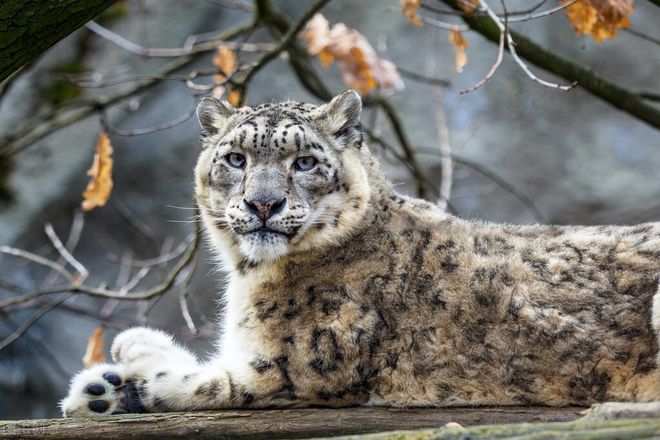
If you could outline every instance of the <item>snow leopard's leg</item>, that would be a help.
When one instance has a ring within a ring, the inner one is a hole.
[[[286,380],[287,361],[285,356],[269,360],[247,356],[243,359],[217,359],[204,364],[199,363],[192,355],[173,341],[171,337],[159,331],[145,328],[134,328],[117,335],[111,350],[115,365],[104,364],[83,371],[73,378],[68,397],[62,401],[61,406],[65,417],[103,416],[123,412],[156,412],[204,409],[236,408],[247,406],[271,406],[280,403],[291,405],[295,399],[288,390]]]
[[[157,379],[161,371],[182,371],[197,367],[198,363],[194,356],[174,342],[171,337],[162,332],[147,328],[139,327],[124,331],[115,338],[111,350],[114,364],[101,364],[82,371],[72,378],[67,397],[59,403],[65,417],[101,416],[127,412],[142,412],[154,409],[143,402],[144,387],[148,386],[150,381]]]

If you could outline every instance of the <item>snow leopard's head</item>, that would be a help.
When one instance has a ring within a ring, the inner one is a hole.
[[[204,148],[196,166],[196,196],[205,226],[215,246],[223,257],[234,255],[234,263],[251,264],[278,259],[284,255],[315,248],[341,240],[358,224],[366,209],[370,194],[367,172],[362,160],[366,152],[360,123],[361,99],[357,92],[350,90],[337,96],[329,103],[318,106],[293,102],[287,102],[235,109],[230,104],[210,98],[203,98],[196,111],[202,128]]]

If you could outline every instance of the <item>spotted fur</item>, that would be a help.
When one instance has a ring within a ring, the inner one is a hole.
[[[118,337],[112,352],[125,381],[143,380],[141,402],[149,411],[206,408],[370,404],[400,406],[506,404],[579,405],[609,400],[644,401],[660,399],[658,360],[660,249],[660,223],[631,226],[514,226],[462,220],[440,211],[432,204],[396,193],[363,142],[359,124],[360,98],[350,90],[321,107],[290,102],[236,110],[211,99],[203,101],[199,110],[205,144],[196,169],[196,193],[207,235],[229,277],[218,352],[207,362],[199,362],[165,336],[147,329],[134,329]],[[257,197],[287,199],[283,209],[263,222],[246,208],[243,200]],[[316,157],[315,168],[303,172],[295,170],[293,161],[302,156]],[[231,151],[246,156],[245,168],[237,169],[226,162]],[[74,379],[73,393],[81,388]]]

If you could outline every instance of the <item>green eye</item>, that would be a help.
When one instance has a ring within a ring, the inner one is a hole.
[[[236,153],[230,153],[225,156],[226,161],[229,165],[235,168],[237,168],[241,169],[245,167],[246,162],[246,158],[242,154]]]
[[[305,157],[300,157],[294,162],[294,166],[296,170],[301,171],[308,171],[314,168],[317,162],[315,158],[311,156],[303,156]]]

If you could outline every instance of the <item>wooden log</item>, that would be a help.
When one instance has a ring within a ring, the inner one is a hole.
[[[249,410],[151,414],[134,414],[94,419],[53,419],[10,421],[0,421],[0,439],[123,439],[135,438],[154,439],[175,438],[179,440],[192,439],[230,438],[247,439],[270,439],[327,437],[393,431],[438,428],[452,421],[463,426],[532,422],[565,422],[577,419],[585,408],[515,407],[462,408],[451,408],[398,409],[390,408],[297,409],[285,410]]]
[[[596,439],[605,440],[657,440],[660,435],[660,418],[650,419],[632,419],[601,421],[588,421],[580,420],[572,422],[556,423],[524,423],[518,424],[478,426],[469,428],[457,427],[448,427],[430,430],[402,431],[351,436],[332,437],[331,440],[454,440],[487,439],[530,440],[592,440]],[[315,440],[330,440],[329,438]]]

